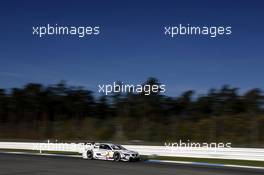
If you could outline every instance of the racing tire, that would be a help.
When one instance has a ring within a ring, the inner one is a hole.
[[[92,160],[93,158],[93,152],[91,151],[87,151],[87,158],[88,160]]]
[[[116,161],[120,161],[121,160],[121,156],[119,152],[115,152],[113,156],[115,162]]]

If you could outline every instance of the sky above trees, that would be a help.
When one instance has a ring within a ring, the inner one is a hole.
[[[40,83],[46,85],[53,84],[65,79],[70,84],[87,88],[96,91],[98,84],[120,81],[137,84],[152,76],[157,78],[167,85],[167,95],[178,95],[188,89],[193,89],[204,94],[209,88],[216,88],[226,84],[240,88],[242,92],[254,88],[264,89],[264,85],[261,77],[264,73],[263,45],[264,41],[263,1],[242,1],[238,2],[222,1],[218,2],[204,1],[183,2],[167,1],[148,2],[136,1],[127,2],[119,1],[99,1],[93,2],[89,1],[59,2],[50,1],[40,4],[34,1],[6,1],[1,3],[0,10],[1,17],[0,40],[0,88],[21,87],[29,82]],[[77,38],[59,37],[38,38],[32,35],[32,26],[44,25],[48,23],[66,25],[101,25],[101,33],[98,37],[81,39]],[[218,38],[198,37],[192,37],[168,38],[164,36],[163,25],[178,25],[179,23],[197,25],[232,25],[232,35]]]

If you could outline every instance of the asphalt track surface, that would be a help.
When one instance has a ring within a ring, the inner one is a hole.
[[[264,175],[264,170],[247,169],[243,169],[222,167],[211,167],[192,165],[172,164],[156,163],[134,162],[114,162],[110,161],[90,160],[84,160],[79,158],[61,157],[36,156],[32,155],[22,155],[6,154],[0,153],[0,174],[3,175],[256,175]]]

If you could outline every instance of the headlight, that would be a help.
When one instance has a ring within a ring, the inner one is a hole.
[[[126,154],[125,152],[124,156],[130,156],[130,154]]]

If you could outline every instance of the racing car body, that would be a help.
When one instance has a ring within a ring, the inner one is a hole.
[[[118,161],[139,161],[140,159],[140,155],[135,151],[128,150],[122,146],[118,144],[102,143],[95,143],[85,150],[82,155],[83,158],[86,159],[92,160],[93,159],[109,160]]]

